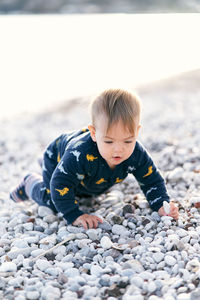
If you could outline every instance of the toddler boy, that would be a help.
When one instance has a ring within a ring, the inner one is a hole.
[[[50,144],[44,154],[43,167],[43,172],[42,176],[38,174],[30,174],[25,177],[20,184],[10,195],[13,200],[17,202],[26,200],[30,198],[40,205],[49,207],[55,212],[61,212],[69,224],[71,223],[76,226],[81,225],[85,228],[96,228],[101,220],[98,216],[86,214],[80,210],[77,198],[74,196],[93,196],[101,194],[105,192],[112,186],[124,180],[129,173],[133,174],[140,186],[152,210],[157,211],[161,216],[166,214],[163,207],[163,201],[170,202],[165,185],[164,180],[147,152],[144,148],[137,140],[140,128],[140,103],[139,98],[127,91],[119,89],[111,89],[103,92],[93,101],[91,106],[92,124],[86,129],[71,132],[63,134]],[[178,218],[178,208],[172,203],[170,203],[170,216],[176,219]]]

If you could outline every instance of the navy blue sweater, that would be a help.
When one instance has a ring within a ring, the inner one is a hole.
[[[150,156],[141,144],[137,141],[132,155],[129,158],[118,165],[113,169],[110,168],[105,160],[101,156],[98,150],[97,145],[92,139],[88,130],[84,130],[74,131],[70,133],[62,135],[49,145],[44,155],[44,170],[43,175],[46,186],[50,189],[51,199],[57,210],[63,214],[68,223],[72,223],[76,218],[83,214],[79,207],[77,199],[75,199],[75,195],[98,195],[103,193],[112,186],[124,180],[129,173],[133,174],[140,186],[151,208],[156,211],[163,205],[163,201],[169,201],[169,197],[166,190],[164,180],[152,160]]]

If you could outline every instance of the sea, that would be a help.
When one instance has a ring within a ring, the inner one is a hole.
[[[200,68],[200,41],[199,37],[200,19],[200,14],[82,14],[64,15],[0,15],[0,119],[9,118],[17,114],[22,113],[43,111],[69,100],[95,95],[107,88],[125,88],[132,89],[136,86],[169,77],[187,71]]]

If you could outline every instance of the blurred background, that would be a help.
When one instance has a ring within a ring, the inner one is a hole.
[[[0,118],[8,118],[18,113],[44,110],[69,100],[83,97],[92,96],[106,88],[119,87],[133,89],[137,86],[200,68],[200,46],[199,37],[200,19],[199,15],[200,7],[199,1],[195,0],[186,1],[180,0],[153,1],[141,0],[137,1],[119,0],[98,1],[78,0],[0,0],[0,95],[1,103]]]
[[[198,0],[154,0],[87,0],[0,0],[0,12],[4,14],[43,14],[56,13],[60,14],[73,13],[79,13],[146,13],[196,13],[200,11],[200,4]]]

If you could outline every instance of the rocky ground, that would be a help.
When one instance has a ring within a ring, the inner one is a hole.
[[[149,151],[165,177],[169,194],[180,210],[180,217],[177,222],[168,217],[160,217],[156,212],[152,212],[133,177],[128,177],[124,182],[117,185],[106,194],[92,200],[92,205],[83,199],[81,207],[87,212],[99,214],[105,221],[96,229],[86,230],[66,224],[61,215],[55,215],[47,208],[39,207],[31,201],[21,204],[15,204],[9,198],[9,192],[28,171],[40,171],[37,159],[50,141],[62,132],[87,125],[88,119],[87,99],[75,99],[59,109],[35,115],[19,115],[11,120],[0,120],[0,204],[0,299],[39,299],[54,300],[61,299],[72,300],[76,299],[135,300],[193,300],[200,299],[200,216],[198,207],[200,202],[200,134],[199,102],[200,92],[199,87],[200,71],[195,71],[170,79],[139,87],[137,90],[143,102],[142,129],[140,139]]]

